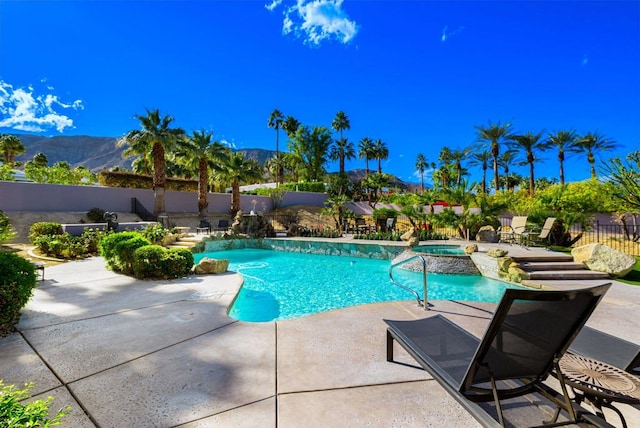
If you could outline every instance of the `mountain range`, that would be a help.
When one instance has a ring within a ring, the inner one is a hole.
[[[61,161],[66,161],[73,167],[84,166],[95,172],[100,171],[118,166],[122,168],[130,169],[133,158],[124,159],[122,155],[124,147],[117,147],[117,138],[111,137],[77,136],[56,136],[50,137],[27,134],[15,134],[26,147],[26,152],[16,157],[16,160],[24,163],[32,159],[35,154],[44,153],[48,160],[49,166]],[[236,151],[244,153],[246,157],[256,159],[261,165],[274,156],[275,151],[256,148],[251,149],[241,149]],[[415,190],[415,184],[407,183],[394,176],[391,183],[393,187]],[[351,179],[358,181],[365,177],[365,169],[357,169],[347,172]]]

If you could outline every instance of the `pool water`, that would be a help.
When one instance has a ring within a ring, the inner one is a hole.
[[[242,321],[263,322],[296,318],[311,314],[367,303],[414,299],[413,295],[391,283],[388,272],[391,262],[386,260],[295,253],[258,249],[241,249],[195,254],[196,263],[204,257],[230,260],[229,270],[241,273],[244,277],[244,283],[229,313],[230,317]],[[464,300],[490,302],[498,302],[509,284],[479,276],[463,275],[450,275],[430,273],[428,277],[428,300]],[[395,279],[422,294],[422,273],[396,268],[393,273]]]
[[[464,251],[460,246],[456,245],[427,245],[425,246],[413,247],[412,250],[416,252],[437,255],[466,255]]]

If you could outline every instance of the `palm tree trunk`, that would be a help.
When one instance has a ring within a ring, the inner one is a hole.
[[[154,169],[153,183],[154,195],[154,216],[164,215],[166,210],[165,207],[165,194],[166,172],[165,153],[164,148],[161,143],[157,142],[153,145],[152,153]]]
[[[198,203],[199,215],[200,219],[206,219],[208,212],[208,199],[207,195],[208,185],[208,167],[206,157],[202,156],[199,161],[199,171],[198,194]]]
[[[240,189],[239,191],[240,184],[238,180],[234,180],[232,184],[232,196],[231,213],[234,218],[235,216],[240,209]]]
[[[530,171],[529,188],[529,192],[532,197],[534,194],[535,189],[534,170],[534,166],[533,162],[531,162],[529,163],[530,167]]]

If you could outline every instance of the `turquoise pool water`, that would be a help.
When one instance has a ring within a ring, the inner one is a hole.
[[[246,280],[228,314],[233,318],[241,321],[260,322],[289,319],[345,307],[376,302],[414,299],[413,295],[391,283],[388,274],[391,261],[354,257],[330,256],[284,252],[258,249],[241,249],[195,254],[196,263],[204,257],[230,260],[229,270],[241,273]],[[508,284],[479,276],[459,275],[428,274],[428,299],[461,300],[498,302]],[[394,278],[422,294],[422,274],[396,268],[394,272]]]
[[[429,254],[438,255],[466,255],[462,248],[458,245],[427,245],[425,246],[413,247],[412,251]]]

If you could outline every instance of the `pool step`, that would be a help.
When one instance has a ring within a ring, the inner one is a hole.
[[[530,280],[575,280],[606,279],[610,276],[605,273],[588,270],[582,263],[574,262],[572,257],[567,255],[550,256],[536,257],[534,262],[525,258],[525,260],[514,258],[519,264],[522,269],[528,273]]]
[[[529,280],[581,280],[602,279],[606,279],[610,278],[608,274],[584,269],[585,270],[555,270],[537,271],[529,272]]]
[[[584,264],[576,262],[570,261],[560,261],[556,262],[550,261],[538,261],[534,262],[520,262],[519,264],[522,269],[526,271],[556,271],[560,270],[563,271],[584,270],[585,268]]]
[[[547,254],[538,254],[530,256],[526,255],[517,255],[511,256],[513,260],[519,263],[536,262],[573,262],[573,258],[570,254],[552,253],[551,252]]]

